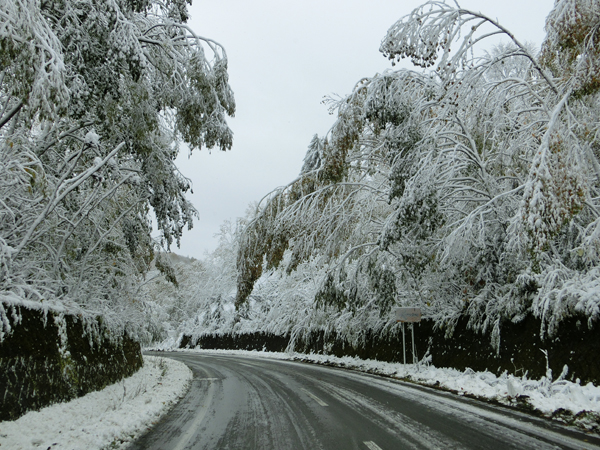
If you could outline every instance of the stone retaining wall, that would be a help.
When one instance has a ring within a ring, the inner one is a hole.
[[[492,348],[489,334],[483,335],[468,328],[466,318],[459,320],[451,337],[446,337],[446,329],[435,329],[432,321],[425,320],[415,326],[415,339],[416,355],[419,360],[428,354],[432,364],[438,367],[451,367],[462,371],[468,368],[478,371],[488,370],[498,375],[505,371],[520,376],[527,372],[529,378],[539,379],[546,374],[548,365],[556,379],[567,364],[569,371],[567,379],[600,384],[600,359],[597,355],[600,348],[600,327],[588,328],[586,318],[571,318],[562,322],[556,336],[540,339],[540,320],[530,315],[517,324],[507,321],[501,324],[501,339],[499,352]],[[237,335],[202,335],[194,341],[190,336],[183,336],[181,347],[198,347],[210,349],[230,349],[284,351],[289,347],[296,352],[327,354],[338,356],[350,356],[392,362],[403,362],[402,333],[382,336],[367,330],[358,342],[351,343],[334,333],[326,334],[322,331],[316,331],[290,344],[290,337],[263,333],[249,333]],[[406,362],[412,362],[410,325],[406,325]]]
[[[0,303],[0,420],[13,420],[30,410],[36,410],[53,403],[69,400],[102,388],[136,372],[143,364],[140,345],[126,334],[115,336],[103,325],[100,319],[83,317]]]

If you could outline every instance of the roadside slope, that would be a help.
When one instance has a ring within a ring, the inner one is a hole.
[[[113,449],[124,448],[132,441],[143,433],[175,404],[187,390],[192,374],[185,364],[170,359],[150,356],[144,356],[144,367],[130,377],[103,389],[65,403],[58,403],[37,411],[29,412],[16,420],[0,422],[0,449],[22,450],[34,448],[71,449],[76,448],[92,450],[109,448]]]

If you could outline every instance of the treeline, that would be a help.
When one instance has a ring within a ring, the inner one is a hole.
[[[214,332],[263,332],[296,337],[321,329],[358,342],[368,331],[385,334],[397,327],[389,315],[393,306],[421,306],[424,315],[450,332],[461,317],[470,329],[488,334],[493,345],[499,348],[503,321],[518,322],[531,315],[540,320],[542,337],[554,334],[566,318],[575,317],[591,328],[600,313],[600,144],[599,137],[600,41],[600,4],[589,0],[558,1],[546,20],[547,35],[538,54],[490,17],[431,0],[394,24],[383,39],[380,51],[393,62],[408,57],[420,70],[388,71],[360,81],[349,96],[329,102],[338,119],[327,135],[311,141],[299,178],[264,198],[235,233],[228,248],[237,251],[236,269],[228,269],[231,277],[237,276],[237,286],[198,300],[189,320],[181,329],[192,337]],[[500,36],[507,42],[486,50],[489,36]]]
[[[168,274],[161,252],[178,242],[185,227],[191,227],[196,211],[185,196],[191,185],[173,165],[181,144],[185,142],[191,149],[218,146],[223,150],[231,148],[232,134],[224,118],[234,113],[235,105],[228,82],[226,53],[218,43],[197,36],[187,25],[187,1],[73,0],[42,2],[31,0],[8,0],[0,2],[0,300],[39,302],[103,317],[105,322],[118,328],[128,328],[138,339],[145,325],[146,306],[139,299],[139,286],[153,261]],[[151,215],[155,216],[161,239],[151,239]]]

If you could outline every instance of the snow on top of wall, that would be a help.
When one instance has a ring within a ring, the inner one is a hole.
[[[10,306],[18,306],[33,310],[37,310],[46,312],[51,311],[59,313],[68,313],[73,314],[80,313],[82,310],[76,304],[69,305],[62,303],[48,301],[46,302],[42,302],[27,300],[11,292],[6,292],[4,293],[0,293],[0,304],[4,304]]]

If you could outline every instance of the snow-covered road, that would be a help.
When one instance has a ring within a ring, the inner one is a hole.
[[[485,448],[494,449],[595,449],[600,448],[600,439],[537,417],[429,388],[366,374],[315,365],[243,355],[177,352],[168,355],[186,363],[195,374],[191,389],[179,404],[152,430],[133,445],[133,449],[152,449],[171,450],[194,449],[388,449],[410,448],[417,449]]]

